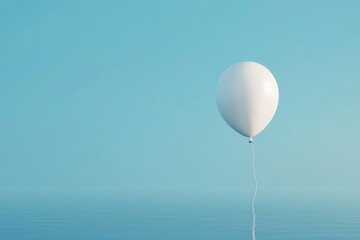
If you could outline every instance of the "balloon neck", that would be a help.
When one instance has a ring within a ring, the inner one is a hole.
[[[249,137],[249,143],[252,144],[254,142],[252,137]]]

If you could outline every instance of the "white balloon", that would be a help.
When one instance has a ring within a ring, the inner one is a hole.
[[[254,62],[242,62],[231,66],[224,72],[220,78],[217,90],[217,102],[220,113],[224,119],[234,130],[243,135],[250,138],[251,142],[253,137],[258,135],[271,121],[277,109],[279,97],[278,85],[274,77],[266,67]]]

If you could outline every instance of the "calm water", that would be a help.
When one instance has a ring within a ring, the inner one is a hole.
[[[251,239],[251,201],[240,197],[182,196],[163,197],[112,195],[79,195],[75,194],[63,195],[48,195],[33,196],[27,195],[3,195],[0,200],[0,240],[41,239],[117,239],[136,240],[140,239],[173,240],[179,239],[196,240],[227,240]],[[313,203],[305,201],[269,201],[259,199],[257,203],[257,239],[318,240],[335,240],[360,239],[360,212],[356,202],[349,204],[328,200],[330,204],[326,204],[320,201]]]

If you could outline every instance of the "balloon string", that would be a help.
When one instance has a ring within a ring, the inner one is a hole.
[[[253,218],[252,235],[252,239],[255,240],[256,240],[255,231],[256,222],[255,205],[255,201],[257,193],[257,180],[255,168],[255,158],[254,147],[253,142],[251,142],[252,152],[253,168],[253,172],[255,184],[255,189],[252,202],[252,208]]]

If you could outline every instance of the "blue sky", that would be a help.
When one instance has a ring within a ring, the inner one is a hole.
[[[132,188],[141,189],[163,188],[168,189],[239,189],[253,186],[251,167],[251,150],[246,139],[233,131],[222,119],[217,110],[215,98],[215,89],[219,76],[230,65],[240,61],[256,61],[268,67],[277,79],[280,92],[280,100],[277,114],[266,130],[255,139],[256,156],[259,185],[270,190],[277,187],[296,190],[311,187],[323,187],[339,191],[345,188],[359,186],[360,102],[359,86],[360,26],[359,3],[355,1],[74,1],[1,1],[0,6],[0,154],[0,186],[4,188],[111,186],[120,189]]]

